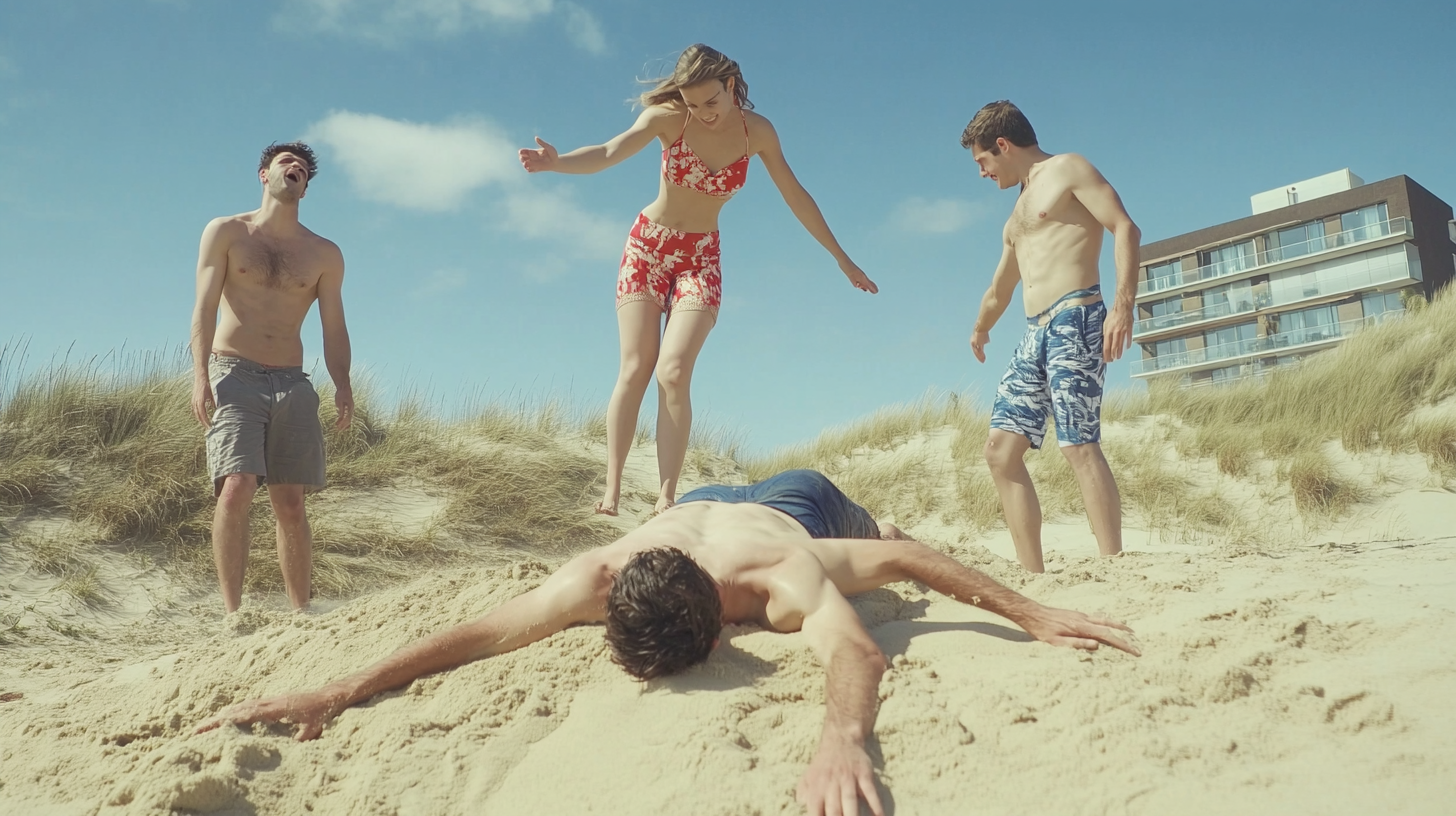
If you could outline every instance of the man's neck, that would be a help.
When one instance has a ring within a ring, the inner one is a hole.
[[[260,226],[266,226],[272,229],[287,232],[300,228],[298,202],[284,202],[270,195],[265,190],[256,220]]]
[[[1012,157],[1013,166],[1021,179],[1021,186],[1023,190],[1030,181],[1030,177],[1036,165],[1053,156],[1035,145],[1023,148],[1019,148]]]

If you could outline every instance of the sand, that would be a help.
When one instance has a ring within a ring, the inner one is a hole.
[[[1265,483],[1247,486],[1246,510],[1267,524],[1279,546],[1261,547],[1150,531],[1130,517],[1125,555],[1099,560],[1085,520],[1056,518],[1047,527],[1048,573],[1036,577],[1019,571],[1004,530],[981,535],[926,518],[907,531],[1046,604],[1112,614],[1135,627],[1145,654],[1140,659],[1108,649],[1086,654],[1035,643],[1008,622],[904,583],[853,600],[890,662],[871,751],[888,811],[898,814],[1444,814],[1456,808],[1456,501],[1417,457],[1347,457],[1342,466],[1371,484],[1370,499],[1344,520],[1305,521]],[[191,730],[228,702],[320,684],[379,658],[420,635],[470,618],[539,583],[555,564],[527,559],[499,567],[441,570],[301,617],[264,598],[223,621],[216,597],[175,595],[166,604],[117,603],[108,614],[78,612],[92,637],[61,637],[0,647],[0,693],[24,695],[0,703],[0,814],[150,814],[174,811],[233,814],[793,814],[793,790],[814,750],[823,716],[823,675],[800,638],[733,626],[708,664],[681,677],[641,684],[610,664],[599,628],[571,629],[525,649],[422,680],[344,712],[315,742],[296,743],[285,726]],[[653,475],[650,447],[635,452],[622,526],[641,518]],[[117,598],[166,595],[161,577],[116,565]],[[39,591],[13,558],[0,563],[7,600]],[[949,440],[930,434],[909,442],[928,458]]]

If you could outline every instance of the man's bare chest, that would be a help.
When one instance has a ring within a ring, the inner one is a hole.
[[[1029,186],[1019,197],[1007,225],[1008,236],[1013,244],[1020,239],[1028,238],[1050,227],[1075,220],[1075,214],[1069,211],[1076,205],[1066,187],[1056,187],[1048,185]]]
[[[283,292],[300,292],[315,289],[320,275],[321,265],[316,251],[308,243],[276,241],[254,236],[234,244],[229,251],[229,271],[235,282]]]

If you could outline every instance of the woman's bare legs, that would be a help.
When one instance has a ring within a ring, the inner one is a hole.
[[[596,508],[598,513],[616,516],[619,504],[623,469],[635,435],[641,403],[658,358],[662,311],[653,301],[635,301],[622,304],[617,311],[620,341],[620,359],[619,376],[610,398],[607,413],[607,444],[608,454],[606,487],[603,498]]]
[[[675,504],[677,484],[682,468],[690,434],[692,418],[690,383],[695,362],[709,333],[715,324],[715,316],[711,311],[673,311],[666,324],[656,366],[659,397],[656,444],[660,484],[660,492],[654,512],[660,512]]]

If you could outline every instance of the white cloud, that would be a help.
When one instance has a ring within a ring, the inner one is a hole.
[[[285,0],[284,8],[274,17],[274,27],[286,31],[298,29],[330,33],[391,46],[419,37],[449,38],[473,31],[523,26],[543,17],[559,17],[571,41],[590,53],[601,54],[607,50],[605,37],[597,18],[588,10],[570,1],[542,0]]]
[[[580,208],[569,191],[522,188],[509,193],[504,202],[504,215],[496,228],[523,238],[549,243],[549,248],[527,269],[532,276],[542,280],[554,278],[583,261],[611,264],[620,256],[625,238],[623,226],[612,219]]]
[[[891,213],[889,221],[891,228],[899,231],[924,234],[944,234],[960,231],[984,217],[988,211],[987,206],[981,203],[957,199],[928,199],[921,197],[910,197],[899,203]]]
[[[467,275],[459,269],[442,269],[434,271],[428,275],[424,282],[410,293],[411,297],[417,299],[425,299],[449,292],[464,288],[467,281]]]
[[[327,156],[339,165],[362,198],[406,208],[433,211],[446,211],[458,208],[470,192],[487,185],[511,181],[522,172],[517,165],[514,145],[491,123],[478,119],[442,124],[423,124],[346,111],[334,111],[308,128],[306,140],[328,147]]]
[[[562,8],[565,19],[565,26],[568,37],[579,47],[591,54],[600,55],[606,53],[608,49],[605,35],[598,20],[586,9],[572,2],[563,2]]]

